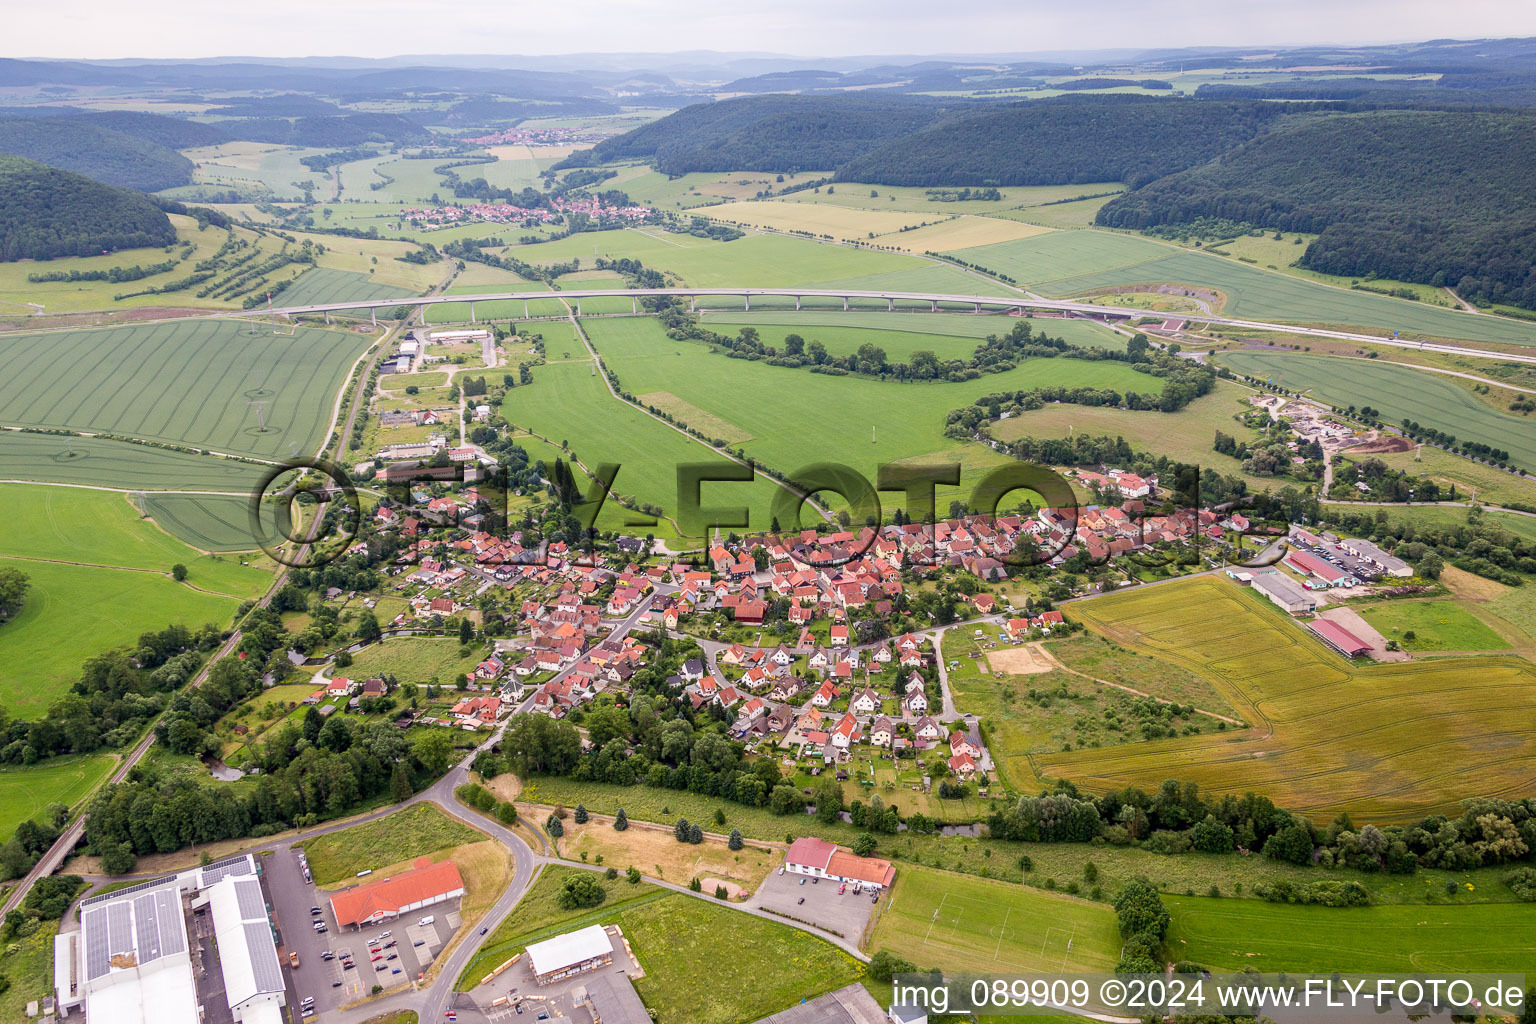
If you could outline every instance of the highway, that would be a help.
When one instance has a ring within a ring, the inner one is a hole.
[[[852,299],[886,301],[888,309],[894,311],[897,303],[927,303],[934,312],[941,306],[972,306],[972,312],[1037,309],[1125,319],[1146,316],[1160,318],[1164,315],[1122,307],[1025,296],[1002,296],[836,289],[774,288],[663,288],[659,289],[598,289],[563,291],[508,292],[331,303],[210,314],[215,318],[267,315],[294,316],[429,305],[444,302],[467,303],[502,301],[568,300],[578,303],[585,298],[630,297],[635,309],[639,299],[654,297],[700,298],[709,297],[741,297],[748,311],[753,297],[795,298],[797,310],[804,298],[843,299],[845,310]],[[1289,324],[1224,317],[1206,313],[1180,313],[1167,318],[1231,328],[1385,345],[1392,347],[1536,364],[1536,356]]]

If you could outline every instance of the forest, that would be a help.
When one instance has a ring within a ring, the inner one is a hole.
[[[111,250],[170,245],[177,240],[174,229],[166,214],[146,196],[128,189],[110,186],[85,176],[19,157],[0,155],[0,194],[7,198],[0,206],[0,261],[91,255]]]
[[[148,191],[155,191],[191,182],[193,166],[190,160],[168,147],[70,116],[59,118],[0,118],[0,151],[85,175],[105,183]]]
[[[1536,117],[1521,113],[1379,111],[1353,114],[1308,114],[1286,119],[1271,131],[1203,165],[1169,176],[1109,202],[1097,215],[1100,225],[1138,230],[1213,216],[1274,230],[1320,233],[1302,254],[1301,265],[1320,272],[1353,277],[1376,277],[1453,286],[1468,300],[1536,307],[1536,279],[1529,271],[1536,259],[1536,206],[1529,193],[1529,169],[1536,161]]]

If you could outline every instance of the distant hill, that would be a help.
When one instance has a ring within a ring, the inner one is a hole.
[[[333,148],[355,146],[371,142],[406,143],[429,142],[435,137],[433,133],[410,119],[395,114],[348,114],[335,116],[309,116],[292,119],[274,117],[226,120],[216,123],[219,130],[236,139],[286,145]]]
[[[147,197],[129,189],[107,185],[80,174],[14,156],[0,155],[0,261],[94,255],[106,250],[168,245],[177,239],[167,215]]]
[[[1141,229],[1211,217],[1281,230],[1320,233],[1301,258],[1302,266],[1327,273],[1360,277],[1372,274],[1385,278],[1454,286],[1468,299],[1536,307],[1536,196],[1531,189],[1531,168],[1536,166],[1536,116],[1523,113],[1379,111],[1347,114],[1309,114],[1286,119],[1269,132],[1213,160],[1159,180],[1108,203],[1097,216],[1101,225]]]
[[[1281,105],[1250,102],[1202,102],[1178,99],[1151,99],[1134,96],[1073,97],[988,108],[944,121],[860,155],[838,169],[837,179],[893,185],[1035,185],[1122,181],[1134,187],[1161,176],[1203,162],[1249,138],[1285,110]]]
[[[96,124],[82,123],[80,115],[60,118],[17,118],[0,120],[0,152],[24,157],[87,176],[109,184],[151,191],[187,184],[191,181],[193,166],[190,160],[168,147]]]
[[[77,115],[75,119],[175,150],[212,145],[230,141],[231,137],[213,125],[168,116],[132,111],[93,111]]]
[[[576,154],[560,166],[582,166],[611,159],[649,158],[659,170],[671,174],[718,170],[793,171],[834,168],[887,142],[908,136],[944,115],[946,107],[932,101],[853,95],[816,96],[766,95],[693,105]]]

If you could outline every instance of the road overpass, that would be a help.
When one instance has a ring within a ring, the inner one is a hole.
[[[748,312],[754,297],[793,298],[797,311],[804,308],[805,299],[841,300],[844,311],[850,309],[854,300],[884,302],[888,311],[920,309],[925,304],[931,312],[952,311],[1021,313],[1034,310],[1051,311],[1121,322],[1141,317],[1164,318],[1164,314],[1125,307],[1031,297],[839,289],[773,288],[675,288],[649,289],[594,289],[563,291],[504,292],[343,302],[216,313],[215,318],[275,315],[288,317],[368,310],[373,317],[378,310],[452,303],[469,303],[472,323],[476,321],[474,305],[486,302],[523,302],[525,319],[529,316],[528,303],[541,300],[564,300],[575,305],[579,314],[582,300],[597,298],[630,298],[633,312],[638,312],[640,299],[660,297],[688,299],[692,310],[701,298],[741,298]],[[1233,318],[1201,313],[1166,314],[1166,318],[1221,327],[1385,345],[1395,347],[1536,364],[1536,356],[1291,324]]]

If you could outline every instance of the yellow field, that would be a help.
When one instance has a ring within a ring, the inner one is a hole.
[[[697,407],[673,394],[662,391],[635,396],[642,404],[654,407],[693,427],[712,438],[735,444],[753,439],[754,435],[740,427]]]
[[[1077,604],[1068,613],[1113,640],[1207,675],[1254,728],[1242,733],[1218,733],[1109,748],[1034,755],[1040,774],[1068,778],[1096,791],[1133,785],[1151,789],[1170,778],[1195,781],[1205,790],[1239,793],[1252,790],[1321,821],[1347,810],[1359,820],[1405,821],[1436,811],[1454,811],[1459,800],[1473,796],[1521,797],[1536,789],[1536,673],[1528,662],[1508,655],[1375,665],[1350,665],[1257,596],[1220,577],[1204,577]]]
[[[1015,240],[1049,232],[1051,228],[1019,221],[973,216],[962,216],[951,220],[910,231],[876,237],[877,244],[891,246],[918,253],[927,251],[942,252]]]

